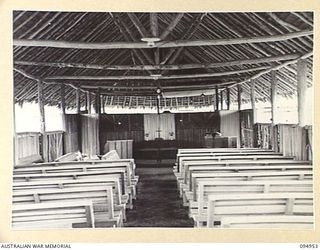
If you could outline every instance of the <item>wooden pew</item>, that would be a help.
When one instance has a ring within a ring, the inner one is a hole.
[[[216,152],[246,152],[251,151],[251,152],[255,151],[257,152],[261,151],[265,152],[268,151],[272,152],[274,151],[270,149],[252,148],[186,148],[182,149],[178,149],[178,154],[185,153],[200,153],[204,152],[206,153],[211,152],[215,153]]]
[[[198,173],[196,172],[192,173],[189,185],[188,185],[190,191],[196,190],[197,180],[217,180],[228,181],[232,180],[236,181],[237,180],[275,180],[279,179],[284,180],[312,180],[313,171],[309,170],[301,170],[297,171],[291,170],[293,171],[261,171],[263,172],[256,171],[248,172],[226,173]]]
[[[49,203],[27,204],[12,205],[12,229],[43,229],[47,228],[51,229],[60,228],[65,228],[84,227],[95,228],[95,219],[93,211],[93,207],[92,202],[88,201],[80,201],[76,203],[70,202]]]
[[[258,216],[246,216],[224,217],[221,218],[221,223],[220,228],[232,228],[263,229],[267,228],[274,229],[293,229],[304,230],[308,229],[310,230],[314,228],[314,216],[301,216],[281,215],[277,215],[267,216],[262,215]]]
[[[212,157],[231,156],[242,156],[240,155],[247,156],[261,155],[279,156],[283,156],[281,155],[283,154],[274,152],[266,151],[267,152],[261,151],[263,152],[257,151],[249,151],[247,152],[226,152],[206,153],[195,153],[181,154],[177,154],[176,166],[175,166],[174,170],[178,172],[179,172],[181,164],[182,161],[185,160],[190,159],[194,159],[197,157]]]
[[[128,195],[129,201],[128,207],[131,209],[133,208],[133,201],[132,203],[133,196],[131,192],[132,190],[132,186],[130,186],[126,180],[125,176],[126,174],[123,168],[116,169],[118,168],[113,168],[111,169],[105,169],[102,171],[97,171],[75,172],[64,172],[64,171],[56,173],[42,174],[37,174],[13,175],[13,183],[24,182],[33,182],[53,180],[68,180],[72,179],[77,180],[85,180],[97,178],[119,178],[121,181],[122,187],[121,185],[122,190],[125,190],[125,195]]]
[[[248,181],[244,180],[236,181],[222,181],[210,180],[208,181],[198,181],[197,195],[194,199],[190,201],[189,206],[189,216],[193,218],[193,217],[197,217],[197,220],[204,220],[205,218],[207,206],[208,196],[212,194],[243,194],[266,193],[312,193],[313,191],[313,180],[268,180]]]
[[[60,203],[69,202],[73,202],[76,204],[81,201],[86,200],[92,201],[96,227],[116,226],[117,227],[122,226],[123,222],[123,217],[122,210],[114,205],[113,190],[112,186],[103,185],[98,187],[77,187],[58,189],[37,189],[19,190],[13,191],[13,204],[22,204],[43,203],[62,202]]]
[[[280,215],[300,215],[313,216],[313,193],[266,193],[264,194],[237,194],[209,195],[208,200],[207,227],[214,227],[222,222],[220,221],[225,217],[237,216]]]
[[[190,181],[191,176],[189,169],[192,168],[194,173],[195,169],[199,169],[199,172],[225,171],[225,173],[229,169],[235,169],[231,172],[236,172],[241,170],[244,171],[248,170],[251,171],[250,167],[258,169],[259,166],[263,166],[267,171],[269,169],[266,167],[277,167],[279,169],[281,166],[281,170],[290,169],[294,169],[294,166],[299,166],[297,169],[304,168],[300,166],[305,166],[311,162],[305,161],[288,161],[270,160],[266,161],[262,160],[260,161],[238,161],[224,162],[218,163],[214,161],[199,162],[197,161],[193,162],[189,162],[189,163],[185,165],[185,170],[184,174],[178,181],[179,188],[180,192],[180,195],[182,198],[184,190],[187,190],[186,186]],[[311,169],[313,165],[309,165]],[[308,167],[305,168],[310,169]]]
[[[111,186],[113,189],[114,204],[116,204],[122,210],[124,221],[126,220],[126,207],[129,202],[129,196],[124,193],[125,192],[121,190],[121,186],[118,178],[92,178],[85,180],[62,180],[64,179],[53,180],[21,182],[13,182],[13,192],[21,190],[34,190],[53,189],[53,190],[66,188],[81,187],[92,187],[107,186]]]
[[[88,163],[69,162],[65,164],[55,166],[46,164],[46,165],[42,164],[40,165],[24,167],[25,168],[14,169],[14,175],[18,176],[19,175],[49,173],[71,172],[79,172],[81,171],[85,172],[96,171],[100,171],[114,169],[119,169],[123,168],[125,170],[126,176],[125,180],[127,184],[131,189],[132,197],[134,200],[136,197],[136,183],[134,183],[134,179],[131,172],[130,165],[118,162],[114,163],[102,163],[94,164]]]
[[[190,168],[189,174],[185,181],[185,185],[183,189],[183,193],[185,191],[187,186],[189,185],[189,181],[192,177],[192,173],[231,173],[258,172],[279,171],[312,171],[312,166],[308,165],[292,165],[294,166],[288,165],[276,165],[274,166],[251,166],[245,167],[247,166],[216,167],[206,167],[202,168],[194,167]],[[185,195],[189,200],[192,199],[194,200],[197,195],[197,189],[190,192],[185,192]]]
[[[186,161],[182,161],[180,172],[179,174],[176,174],[177,179],[178,179],[182,178],[186,171],[188,171],[188,167],[191,166],[205,166],[209,165],[222,166],[237,165],[242,165],[246,164],[248,165],[252,165],[255,163],[262,165],[265,165],[272,164],[275,162],[286,164],[289,163],[297,164],[296,162],[302,163],[305,164],[311,164],[311,162],[309,161],[296,161],[289,157],[290,158],[284,157],[270,157],[266,158],[265,156],[252,156],[248,157],[244,156],[246,157],[232,158],[227,158],[227,157],[222,160],[218,160],[217,158],[199,158],[187,159]]]

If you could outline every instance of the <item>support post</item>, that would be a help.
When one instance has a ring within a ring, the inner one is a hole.
[[[91,114],[91,96],[89,91],[86,92],[87,100],[88,114]]]
[[[65,97],[65,86],[66,85],[62,84],[60,86],[60,98],[61,103],[60,108],[61,112],[62,124],[63,131],[67,132],[66,131],[66,120],[65,116],[66,116]],[[66,137],[65,139],[66,134],[64,133],[63,132],[63,136],[62,153],[65,154],[66,152]]]
[[[42,80],[38,80],[38,101],[40,113],[40,131],[42,136],[41,137],[41,145],[42,155],[44,162],[48,162],[47,147],[47,138],[46,134],[45,117],[44,100],[44,96],[43,91],[44,85]]]
[[[240,84],[238,84],[237,87],[237,99],[238,105],[239,121],[239,141],[238,145],[239,145],[241,149],[242,146],[242,139],[243,141],[242,131],[241,114],[241,95],[242,89]]]
[[[82,131],[81,122],[80,105],[80,90],[78,87],[76,90],[76,101],[77,117],[77,126],[78,142],[78,149],[81,153],[82,151]]]
[[[241,109],[241,95],[242,89],[240,84],[238,84],[237,87],[237,94],[238,108],[239,112]]]
[[[81,96],[80,90],[78,87],[76,90],[76,102],[77,114],[80,114],[81,109],[81,105],[80,94]]]
[[[256,115],[257,111],[256,113],[255,97],[255,81],[253,80],[250,81],[251,87],[251,104],[253,115],[252,121],[254,125],[256,122]]]
[[[220,95],[220,106],[221,108],[219,109],[223,110],[223,90],[221,90]]]
[[[307,102],[307,78],[308,74],[307,69],[307,63],[306,59],[300,59],[297,64],[297,88],[298,108],[298,121],[299,125],[303,127],[303,126],[308,125],[307,123],[306,116],[311,112],[307,110],[306,100]]]
[[[219,97],[218,86],[216,86],[215,89],[215,111],[218,111],[219,109]]]
[[[230,90],[228,87],[226,91],[228,92],[226,92],[227,94],[227,101],[226,99],[227,106],[227,110],[230,110]]]
[[[275,135],[276,129],[275,131],[276,119],[276,114],[277,96],[277,72],[275,71],[271,71],[271,129],[270,133],[271,131],[270,137],[271,135],[270,141],[271,139],[271,146],[273,150],[277,151],[277,139]]]

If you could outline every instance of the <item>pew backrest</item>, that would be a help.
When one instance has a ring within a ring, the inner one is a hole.
[[[76,203],[70,202],[46,203],[30,204],[26,204],[12,205],[12,229],[42,229],[47,228],[51,229],[58,228],[73,228],[74,226],[81,227],[95,227],[95,220],[93,210],[93,205],[91,201],[80,201]]]
[[[225,217],[221,218],[221,223],[220,228],[234,228],[245,229],[243,228],[252,229],[267,229],[265,228],[272,229],[297,229],[301,230],[308,229],[310,230],[314,228],[314,216],[301,216],[281,215],[277,215],[267,216],[261,215],[259,216],[243,216]]]
[[[313,216],[313,193],[266,193],[264,194],[237,194],[209,195],[208,200],[207,223],[207,227],[213,227],[215,222],[220,222],[223,217],[246,215],[282,215],[304,215]]]

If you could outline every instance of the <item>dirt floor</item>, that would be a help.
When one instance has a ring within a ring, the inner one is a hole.
[[[136,174],[139,175],[139,182],[137,186],[137,198],[134,204],[134,208],[127,211],[127,222],[125,223],[125,227],[193,227],[193,220],[188,218],[188,209],[182,205],[182,200],[179,196],[176,180],[171,167],[155,168],[157,167],[142,168],[138,166],[136,170]]]

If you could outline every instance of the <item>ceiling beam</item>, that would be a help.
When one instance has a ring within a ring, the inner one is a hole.
[[[170,24],[168,26],[163,32],[160,37],[161,40],[165,40],[167,36],[171,33],[182,18],[184,15],[184,13],[180,13],[178,14],[177,14]]]
[[[23,70],[15,68],[13,68],[14,71],[22,75],[27,78],[32,80],[37,81],[41,80],[44,84],[57,84],[61,85],[62,83],[53,82],[47,83],[49,82],[43,81],[43,80],[32,75]],[[76,90],[80,89],[83,93],[84,92],[86,91],[82,89],[78,87],[77,87],[73,84],[64,84],[71,87]],[[94,92],[93,94],[95,94]]]
[[[303,31],[292,32],[284,34],[276,35],[265,36],[247,37],[236,38],[218,39],[209,39],[201,40],[203,39],[193,40],[185,40],[165,41],[155,42],[153,46],[144,42],[115,42],[97,43],[75,42],[66,41],[44,40],[22,39],[13,39],[13,45],[16,46],[41,47],[65,48],[74,49],[130,49],[163,48],[192,47],[197,46],[206,46],[223,45],[240,44],[263,43],[270,42],[283,41],[295,38],[313,35],[313,30],[301,30]]]
[[[185,85],[166,86],[156,86],[157,85],[149,86],[124,86],[104,85],[96,85],[80,84],[78,85],[82,87],[80,88],[89,89],[97,89],[99,88],[104,89],[129,90],[127,89],[140,90],[151,89],[155,90],[158,87],[159,87],[163,90],[174,89],[196,89],[211,88],[215,88],[216,86],[220,86],[221,84],[226,85],[231,84],[236,82],[234,81],[230,81],[232,82],[226,82],[220,83],[220,82],[213,84],[205,84],[189,85],[183,84]]]
[[[147,32],[147,31],[142,24],[138,18],[134,13],[127,13],[127,14],[132,22],[139,32],[142,38],[143,37],[150,37],[149,32]]]
[[[249,69],[244,69],[232,71],[228,71],[211,73],[196,74],[182,75],[177,75],[163,76],[156,78],[152,76],[140,76],[135,75],[127,76],[122,75],[120,76],[49,76],[44,79],[49,80],[156,80],[177,79],[185,79],[192,78],[190,79],[199,78],[214,77],[238,74],[256,71],[268,69],[271,67],[269,66],[260,66],[262,67],[258,67]]]
[[[238,84],[243,84],[251,80],[257,79],[258,78],[263,75],[271,72],[272,71],[280,70],[281,69],[295,63],[299,60],[301,59],[305,59],[311,57],[313,54],[313,52],[309,52],[305,54],[296,59],[291,60],[283,63],[279,65],[272,67],[268,69],[267,69],[255,74],[249,78],[246,79],[242,81],[238,82],[234,84],[229,85],[228,87],[236,86]]]
[[[14,61],[14,65],[35,66],[53,67],[62,68],[82,68],[86,69],[109,70],[125,70],[123,71],[132,70],[138,70],[136,71],[145,70],[176,70],[195,69],[204,68],[202,69],[222,67],[236,66],[250,64],[271,63],[280,61],[296,59],[301,56],[298,54],[288,54],[286,55],[274,56],[268,57],[256,58],[240,60],[235,60],[222,62],[212,63],[208,63],[198,64],[200,63],[187,64],[153,65],[104,65],[94,64],[74,63],[52,62],[44,62],[22,61]]]

